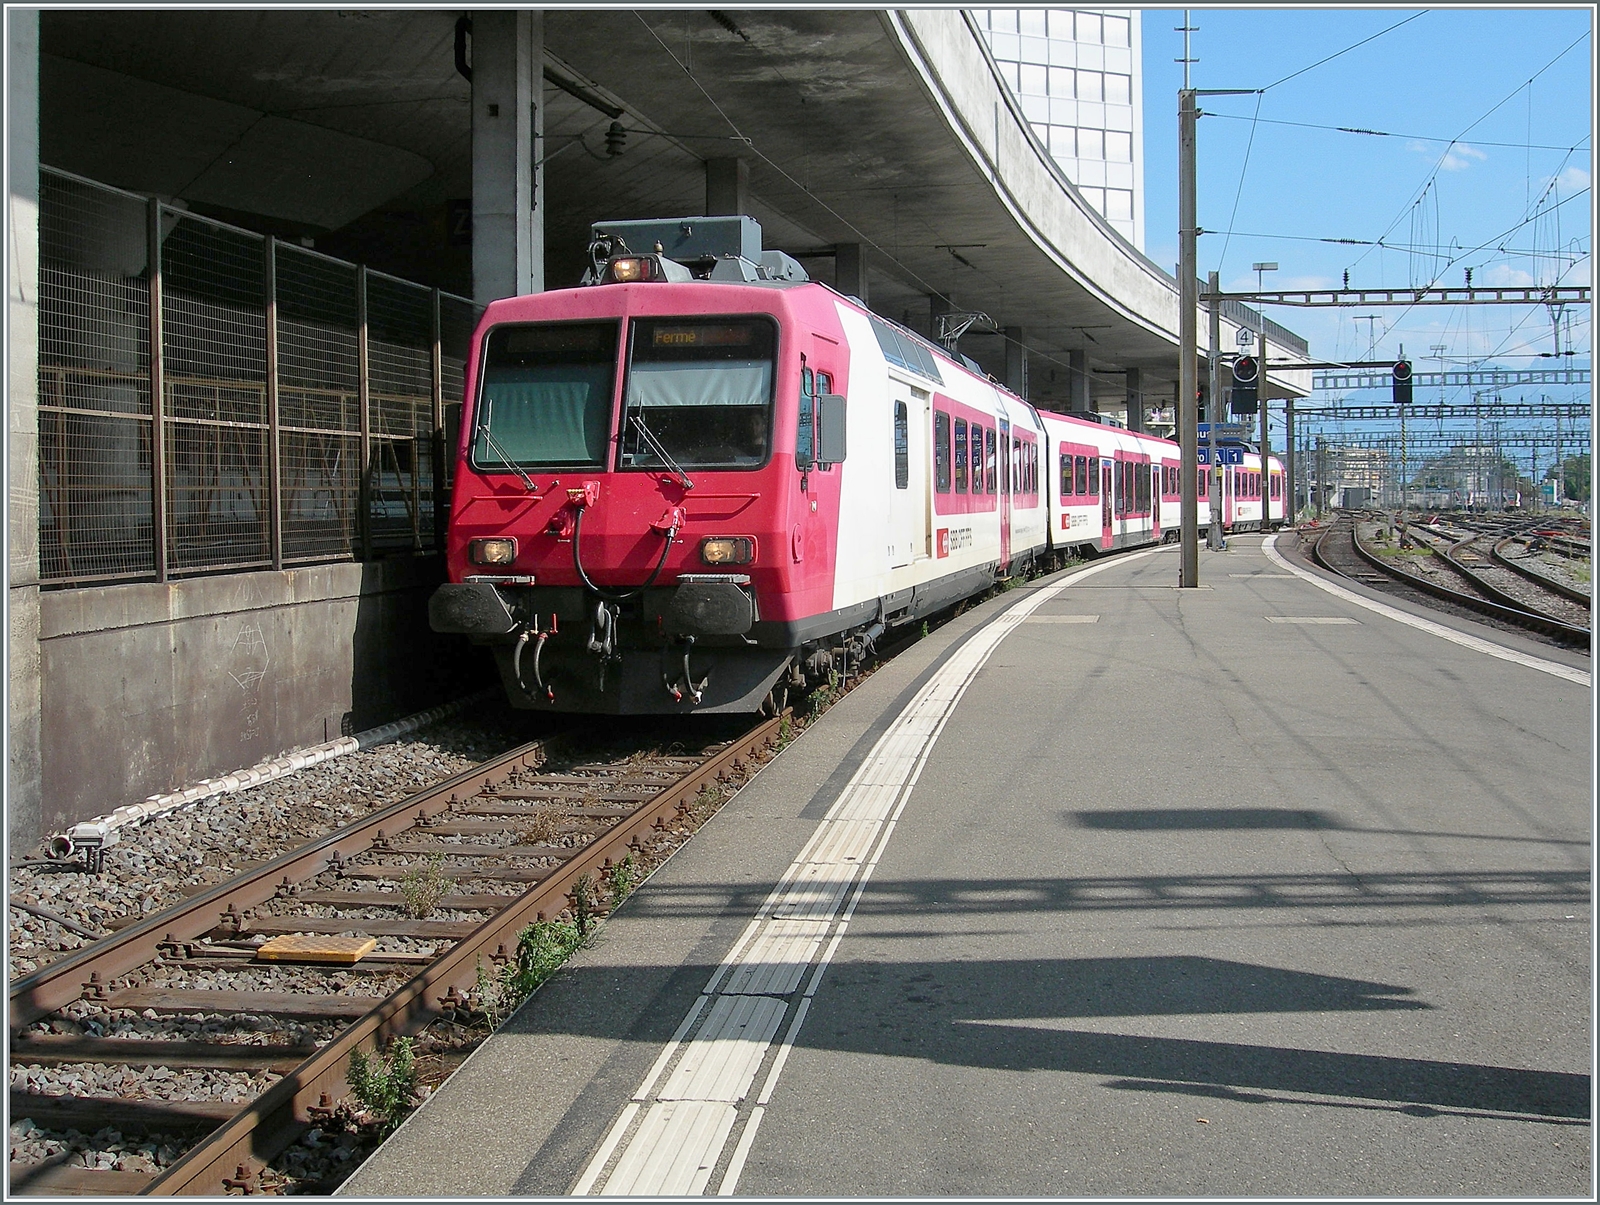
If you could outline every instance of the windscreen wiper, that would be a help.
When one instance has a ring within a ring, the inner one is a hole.
[[[482,419],[476,427],[475,436],[481,436],[490,449],[499,455],[507,468],[516,473],[530,493],[537,494],[538,490],[533,480],[521,466],[513,461],[506,449],[495,439],[489,429],[489,424],[492,418],[492,400],[485,400]]]
[[[684,471],[673,459],[659,440],[644,422],[640,414],[635,413],[629,416],[641,435],[663,462],[676,476],[683,488],[687,491],[693,489],[693,482]]]

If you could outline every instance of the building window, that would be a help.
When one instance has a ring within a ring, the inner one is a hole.
[[[1122,131],[1107,131],[1104,136],[1105,159],[1110,162],[1132,163],[1132,136],[1130,132]]]
[[[1132,209],[1133,196],[1132,192],[1118,189],[1109,189],[1106,193],[1106,203],[1104,214],[1111,221],[1131,221],[1133,216]]]
[[[1128,18],[1106,14],[1103,19],[1103,44],[1109,47],[1130,47],[1130,22]]]
[[[1083,12],[1076,12],[1076,21],[1075,40],[1081,43],[1102,44],[1103,40],[1102,18],[1099,14]]]
[[[1099,102],[1103,100],[1104,94],[1103,76],[1100,72],[1080,70],[1076,72],[1075,91],[1076,98],[1083,101]]]
[[[1022,63],[1019,72],[1020,83],[1019,92],[1023,95],[1033,95],[1042,96],[1047,94],[1047,70],[1044,66],[1031,63]]]
[[[1079,158],[1100,160],[1105,158],[1105,146],[1104,131],[1097,129],[1079,129],[1078,136]]]
[[[1130,104],[1131,79],[1127,75],[1107,73],[1104,78],[1104,98],[1107,104]]]

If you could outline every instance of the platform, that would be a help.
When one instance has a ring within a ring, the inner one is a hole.
[[[1326,591],[1284,535],[1201,555],[1201,589],[1178,591],[1175,549],[1119,556],[997,596],[945,625],[879,670],[774,760],[620,910],[600,936],[469,1060],[342,1189],[354,1196],[485,1196],[605,1193],[784,1195],[1590,1195],[1591,722],[1588,658],[1386,600],[1351,582]]]

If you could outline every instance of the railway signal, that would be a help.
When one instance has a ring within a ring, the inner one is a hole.
[[[1232,363],[1233,382],[1230,403],[1230,412],[1235,415],[1254,415],[1258,410],[1259,365],[1256,358],[1248,355],[1240,355]]]
[[[1412,363],[1402,358],[1394,364],[1391,370],[1394,405],[1408,405],[1412,403],[1413,395]]]

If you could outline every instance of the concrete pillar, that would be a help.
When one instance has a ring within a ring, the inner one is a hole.
[[[38,541],[38,404],[39,10],[11,9],[4,14],[8,35],[7,156],[9,247],[7,329],[8,364],[8,609],[8,737],[5,814],[13,856],[26,854],[30,845],[42,836],[41,701]]]
[[[835,287],[840,293],[857,298],[864,305],[869,305],[867,262],[867,247],[858,243],[837,244],[835,251]]]
[[[1096,410],[1090,384],[1087,363],[1087,354],[1085,350],[1069,350],[1069,409],[1073,412],[1092,412]]]
[[[1144,419],[1145,405],[1141,382],[1141,370],[1135,366],[1125,369],[1127,409],[1127,428],[1135,432],[1142,432],[1145,426]]]
[[[705,164],[706,192],[705,215],[710,216],[730,216],[747,215],[749,211],[748,186],[748,163],[739,157],[708,159]]]
[[[474,299],[482,302],[544,290],[543,170],[534,165],[543,157],[542,54],[542,12],[483,10],[472,14],[472,243]]]
[[[1005,343],[1005,385],[1026,401],[1029,397],[1028,362],[1023,337],[1023,327],[1008,327],[1004,329]]]

